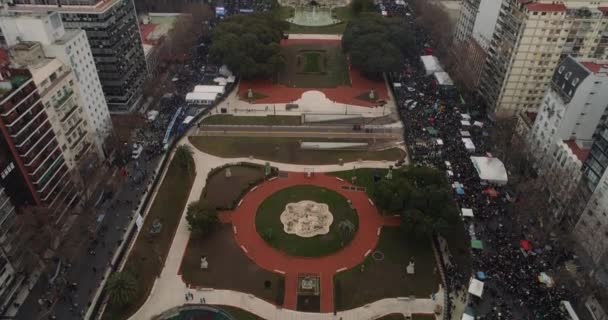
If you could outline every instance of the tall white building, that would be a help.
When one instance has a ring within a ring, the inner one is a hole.
[[[54,133],[64,157],[68,169],[76,171],[86,157],[92,145],[92,137],[94,133],[90,131],[89,119],[83,107],[83,100],[78,91],[74,74],[70,68],[62,63],[58,58],[46,58],[39,42],[21,42],[11,48],[12,62],[28,69],[32,75],[33,80],[37,88]]]
[[[548,89],[554,72],[561,58],[569,54],[575,57],[603,59],[607,58],[606,46],[608,45],[608,0],[598,0],[559,1],[551,0],[502,0],[495,29],[489,43],[487,60],[482,73],[479,91],[488,106],[499,114],[512,114],[519,111],[536,111],[540,105],[545,93]]]
[[[502,0],[463,0],[459,17],[456,28],[455,39],[460,42],[474,39],[482,48],[487,49],[489,45],[497,23]]]
[[[10,46],[17,44],[22,41],[39,42],[42,46],[46,56],[57,58],[71,69],[75,77],[75,86],[82,101],[86,117],[90,120],[86,123],[92,135],[95,148],[102,158],[106,158],[103,147],[105,138],[112,132],[113,128],[107,105],[86,34],[83,30],[65,29],[59,13],[54,12],[47,14],[21,13],[17,15],[5,15],[0,18],[0,28],[4,37],[4,41]]]
[[[604,64],[593,61],[578,60],[568,56],[559,64],[552,78],[550,88],[545,95],[538,114],[529,134],[529,144],[534,160],[534,164],[542,178],[546,181],[545,185],[550,196],[550,209],[555,217],[560,220],[581,178],[583,165],[587,159],[594,137],[600,132],[600,126],[608,116],[608,68],[608,64]]]

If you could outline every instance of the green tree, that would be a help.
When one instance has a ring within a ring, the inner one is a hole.
[[[176,165],[184,172],[191,174],[194,174],[195,170],[195,166],[193,156],[193,152],[189,146],[185,145],[180,145],[176,150],[174,157],[176,161]]]
[[[380,14],[375,13],[363,12],[354,19],[349,22],[343,35],[342,40],[342,46],[345,52],[350,55],[351,64],[368,77],[379,77],[382,73],[394,70],[400,68],[404,55],[412,55],[415,42],[414,34],[413,33],[403,19],[382,17]]]
[[[219,223],[219,219],[216,210],[209,205],[206,201],[197,201],[188,205],[186,220],[188,221],[191,231],[196,235],[200,236],[207,235],[215,229]]]
[[[284,58],[281,53],[280,42],[283,38],[283,30],[288,29],[288,23],[277,19],[269,14],[256,14],[252,15],[237,15],[226,19],[215,28],[212,37],[212,44],[210,50],[210,57],[215,62],[227,65],[229,69],[244,78],[269,77],[275,75],[284,64]]]
[[[107,288],[109,296],[110,302],[117,305],[123,306],[132,303],[137,294],[137,283],[135,279],[131,273],[126,271],[113,273],[109,278],[107,284]]]
[[[372,0],[353,0],[351,4],[351,7],[354,14],[357,15],[363,12],[368,12],[373,11],[376,9]]]

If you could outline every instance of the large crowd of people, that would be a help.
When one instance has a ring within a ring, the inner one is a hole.
[[[449,252],[444,254],[446,280],[451,299],[460,299],[467,304],[467,310],[478,319],[564,319],[560,301],[576,299],[563,284],[548,285],[539,281],[539,274],[554,272],[572,256],[555,243],[530,243],[527,228],[514,222],[504,187],[481,181],[470,157],[491,155],[492,149],[489,137],[492,133],[492,123],[483,112],[466,103],[457,93],[452,95],[442,94],[432,76],[427,76],[419,57],[408,57],[404,63],[402,70],[391,74],[400,117],[404,124],[404,137],[409,146],[410,155],[414,163],[429,165],[446,171],[449,182],[455,187],[454,194],[459,207],[473,209],[474,217],[465,219],[465,231],[472,239],[481,241],[483,248],[472,248],[472,270],[464,270],[456,265]],[[392,16],[401,16],[413,23],[413,13],[404,6],[395,6],[392,1],[384,1],[383,6]],[[422,29],[417,28],[416,33],[417,44],[420,55],[427,54],[434,44]],[[482,297],[477,297],[467,292],[472,277],[484,282]],[[465,136],[474,142],[474,149],[466,147],[462,140]],[[449,304],[446,319],[450,319],[454,304]]]

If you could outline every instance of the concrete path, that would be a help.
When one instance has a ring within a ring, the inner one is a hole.
[[[181,263],[190,235],[184,210],[164,266],[159,278],[155,282],[153,288],[145,303],[130,319],[145,320],[150,319],[170,309],[189,303],[200,303],[200,299],[204,298],[206,303],[235,306],[269,320],[280,319],[373,319],[391,313],[400,313],[407,315],[414,313],[433,313],[436,305],[443,305],[443,294],[436,294],[436,299],[421,299],[409,300],[400,298],[384,299],[362,307],[338,313],[334,315],[330,313],[307,313],[278,308],[274,305],[248,294],[229,290],[200,289],[200,290],[189,289],[179,274]],[[246,158],[224,159],[208,155],[199,151],[189,143],[186,137],[179,143],[191,146],[196,166],[196,178],[188,199],[188,203],[198,200],[206,182],[206,178],[211,169],[227,163],[233,163],[241,161],[263,164],[267,161]],[[328,165],[314,166],[285,164],[270,162],[274,166],[284,171],[304,172],[313,167],[316,172],[325,172],[346,170],[363,167],[382,168],[388,167],[393,162],[385,161],[363,161],[342,165]],[[194,295],[194,299],[190,301],[185,300],[185,293],[191,291]]]

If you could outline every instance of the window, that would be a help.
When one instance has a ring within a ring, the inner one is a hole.
[[[580,79],[579,78],[576,78],[572,81],[572,85],[575,86],[579,83]]]
[[[568,80],[569,80],[570,76],[571,78],[572,73],[571,72],[567,72],[565,76],[565,79]]]

